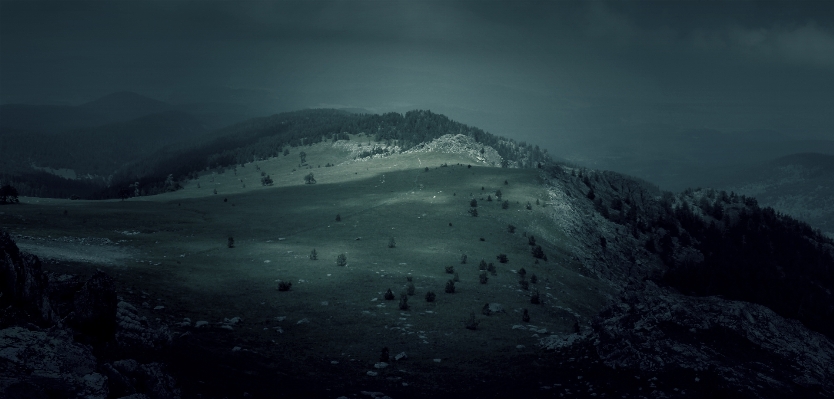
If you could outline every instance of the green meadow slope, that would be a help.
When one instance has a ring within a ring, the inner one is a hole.
[[[348,389],[362,386],[420,392],[440,392],[480,373],[490,381],[458,387],[464,393],[528,383],[539,376],[526,366],[543,356],[536,348],[541,336],[573,332],[575,323],[585,324],[602,308],[612,288],[589,274],[576,260],[556,219],[542,170],[491,167],[464,152],[415,152],[351,160],[352,147],[341,142],[304,146],[307,164],[301,167],[298,151],[217,173],[204,173],[175,192],[124,200],[88,201],[24,198],[20,206],[4,208],[0,220],[16,237],[21,249],[60,261],[52,266],[56,271],[89,274],[98,267],[115,276],[121,285],[119,295],[136,305],[144,303],[146,315],[190,336],[179,347],[187,357],[225,359],[221,364],[178,365],[203,383],[185,388],[202,392],[238,389],[241,383],[218,378],[224,370],[236,376],[238,362],[278,375],[279,381],[252,378],[253,390],[291,381],[328,381],[312,390]],[[416,293],[408,298],[409,310],[400,310],[397,301],[383,299],[389,287],[397,297],[406,290],[407,277],[412,277]],[[382,347],[388,347],[392,357],[404,351],[409,358],[383,369],[375,368]],[[479,283],[479,263],[483,259],[497,268],[486,284]],[[535,261],[527,235],[535,235],[549,261]],[[460,278],[454,293],[444,293],[445,282],[454,277],[444,267],[453,265]],[[539,281],[522,290],[517,270],[526,268],[528,282],[534,273]],[[486,303],[499,304],[505,311],[486,316],[481,311]],[[479,324],[477,330],[463,328],[472,313]],[[292,282],[291,291],[278,292],[279,281]],[[507,210],[494,198],[499,189],[509,206]],[[478,217],[470,216],[470,200],[477,200]],[[223,328],[223,320],[239,317],[244,321]],[[542,304],[531,304],[530,295],[538,290]],[[335,265],[339,253],[347,256],[347,266]],[[261,185],[262,172],[274,180],[271,186]],[[313,172],[317,184],[305,184],[304,176]],[[423,297],[432,290],[438,298],[429,304]],[[530,323],[522,323],[522,309],[529,309]],[[208,328],[194,328],[197,321],[209,321]],[[499,263],[498,254],[507,254],[508,263]],[[234,248],[228,248],[228,237],[234,237]],[[319,259],[308,259],[314,248]],[[219,376],[206,382],[206,374]],[[388,248],[392,237],[397,246]]]

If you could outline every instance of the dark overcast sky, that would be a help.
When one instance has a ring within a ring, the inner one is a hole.
[[[0,102],[79,104],[115,91],[130,90],[168,102],[229,101],[251,103],[263,114],[309,107],[358,107],[378,112],[429,109],[500,135],[539,143],[557,154],[579,138],[630,137],[628,132],[664,132],[706,128],[729,132],[767,128],[795,136],[834,138],[834,2],[717,2],[637,2],[347,1],[267,2],[139,1],[45,2],[0,0]]]

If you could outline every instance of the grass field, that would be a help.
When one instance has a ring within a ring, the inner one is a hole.
[[[64,252],[104,253],[96,262],[49,263],[50,270],[89,274],[98,267],[119,279],[121,296],[137,305],[146,301],[145,313],[173,326],[186,318],[211,322],[212,328],[171,327],[179,333],[191,331],[195,343],[239,371],[255,363],[263,365],[262,371],[241,372],[242,383],[220,382],[223,368],[210,371],[208,366],[194,366],[194,382],[184,382],[186,390],[224,392],[252,380],[265,385],[249,388],[252,392],[289,380],[330,381],[310,389],[342,396],[352,387],[366,386],[371,390],[442,390],[450,384],[472,384],[497,378],[517,378],[541,355],[535,345],[547,334],[572,332],[575,321],[584,323],[602,307],[608,287],[584,275],[572,258],[552,217],[538,170],[506,169],[478,166],[473,160],[454,154],[430,153],[402,154],[385,158],[345,162],[347,152],[328,143],[304,147],[311,170],[300,167],[297,152],[220,173],[206,173],[176,192],[121,201],[77,201],[23,198],[20,205],[1,208],[0,223],[17,236],[22,248],[59,258]],[[536,264],[524,233],[546,232],[557,240],[538,240],[550,260]],[[397,300],[386,301],[382,296],[389,287],[398,297],[412,276],[417,293],[409,298],[410,310],[399,310]],[[404,351],[408,357],[383,369],[374,368],[382,347],[388,347],[392,356]],[[498,273],[480,285],[478,265],[481,259],[494,263]],[[540,280],[527,291],[520,288],[517,270],[523,267]],[[460,277],[454,294],[444,293],[444,285],[453,275],[445,273],[444,266],[454,266]],[[54,238],[107,238],[118,244],[88,245]],[[500,303],[507,312],[487,316],[480,314],[485,303]],[[243,321],[228,331],[219,327],[224,318],[241,317]],[[500,201],[485,201],[499,189],[511,206],[502,210]],[[273,177],[274,185],[266,188],[259,183],[261,170]],[[479,323],[477,331],[463,328],[472,311]],[[478,217],[469,216],[471,198],[478,200]],[[530,304],[532,290],[540,291],[543,304]],[[278,292],[278,281],[292,282],[291,291]],[[303,175],[313,172],[318,184],[304,184]],[[348,258],[346,267],[336,266],[336,257],[343,253]],[[424,301],[427,290],[438,295],[434,303]],[[522,322],[522,308],[529,309],[530,323]],[[495,256],[506,253],[509,263],[499,263]],[[234,248],[227,248],[227,237],[234,237]],[[468,264],[459,264],[462,253],[468,256]],[[508,233],[508,223],[517,226],[515,233]],[[319,260],[307,257],[314,248]],[[387,247],[393,236],[397,247]]]

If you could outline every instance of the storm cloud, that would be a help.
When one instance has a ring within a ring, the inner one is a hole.
[[[375,112],[429,109],[500,135],[539,144],[558,156],[570,157],[602,142],[620,143],[697,129],[714,129],[728,134],[765,129],[796,137],[834,139],[834,38],[834,4],[827,2],[505,2],[480,1],[446,2],[318,1],[314,2],[70,1],[57,2],[0,1],[0,102],[79,104],[115,91],[128,90],[173,103],[210,102],[247,104],[261,114],[313,107],[360,108]]]

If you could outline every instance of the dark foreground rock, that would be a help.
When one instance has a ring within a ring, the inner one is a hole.
[[[637,375],[656,375],[687,379],[680,384],[695,385],[690,389],[705,395],[721,394],[748,397],[833,397],[834,386],[834,343],[822,334],[809,330],[797,321],[783,318],[766,307],[746,302],[726,300],[718,297],[695,297],[680,295],[649,282],[630,286],[617,301],[601,312],[586,332],[564,336],[553,335],[542,340],[542,347],[558,351],[569,351],[578,346],[592,347],[601,362],[615,372],[631,372]],[[673,397],[675,392],[665,392]]]
[[[11,322],[24,320],[41,325],[47,325],[57,321],[47,294],[48,279],[42,268],[40,260],[33,255],[20,252],[8,233],[0,230],[0,306],[3,310],[1,321]]]
[[[58,398],[81,397],[87,398],[174,399],[182,397],[176,381],[168,372],[166,364],[152,360],[172,342],[166,326],[153,327],[128,303],[118,299],[115,289],[115,280],[99,270],[86,281],[75,276],[47,274],[41,268],[40,259],[20,251],[6,232],[0,232],[0,365],[0,398]],[[132,358],[143,358],[143,364]]]

